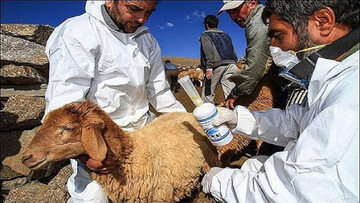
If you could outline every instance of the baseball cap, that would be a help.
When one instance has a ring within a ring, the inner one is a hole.
[[[230,10],[234,9],[238,7],[243,3],[246,1],[236,0],[223,0],[224,5],[222,7],[218,12],[217,15],[220,15],[223,11]]]

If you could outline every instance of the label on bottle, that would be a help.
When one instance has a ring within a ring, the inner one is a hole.
[[[228,144],[233,139],[233,135],[232,134],[226,125],[223,125],[216,127],[213,124],[214,120],[218,118],[219,114],[218,110],[216,108],[213,104],[209,103],[205,103],[201,105],[197,107],[196,107],[193,113],[195,117],[206,133],[208,138],[213,145],[218,146],[222,146]]]
[[[215,127],[205,130],[206,133],[209,139],[213,145],[218,146],[222,146],[228,144],[233,138],[233,137],[229,129],[225,126],[218,126],[220,127]]]

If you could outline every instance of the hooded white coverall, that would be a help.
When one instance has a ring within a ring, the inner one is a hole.
[[[260,167],[252,167],[253,171],[249,170],[250,163],[244,162],[246,170],[226,168],[217,173],[214,168],[214,176],[208,180],[202,185],[208,185],[211,180],[210,192],[217,200],[230,203],[239,202],[250,203],[273,202],[285,203],[292,202],[298,203],[303,202],[324,203],[335,202],[359,202],[359,50],[340,62],[319,58],[309,85],[307,104],[303,108],[299,105],[292,105],[285,111],[275,109],[259,112],[251,112],[246,108],[239,105],[236,109],[238,116],[238,123],[234,132],[246,135],[254,139],[259,139],[285,147],[284,151],[276,153],[268,158]],[[256,162],[258,166],[260,162]]]
[[[124,33],[118,29],[105,10],[103,1],[87,1],[86,6],[86,12],[82,15],[68,19],[55,29],[47,43],[46,50],[50,63],[49,83],[46,94],[46,113],[65,104],[77,101],[90,100],[96,103],[120,126],[126,130],[134,130],[148,123],[152,118],[149,111],[149,103],[159,112],[164,113],[187,110],[175,99],[166,80],[160,48],[155,38],[149,33],[147,28],[143,26],[138,28],[135,33]],[[72,197],[68,202],[107,202],[106,197],[97,183],[89,178],[89,174],[81,167],[77,167],[79,163],[75,160],[71,160],[74,172],[68,182],[68,190]]]

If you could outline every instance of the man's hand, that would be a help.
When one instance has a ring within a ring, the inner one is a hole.
[[[213,121],[213,125],[218,126],[222,124],[226,124],[231,130],[236,128],[238,119],[237,113],[232,110],[226,109],[228,108],[221,107],[217,107],[219,114],[219,116]]]
[[[211,80],[213,74],[213,70],[211,69],[207,69],[206,72],[206,78],[209,80]]]
[[[112,155],[107,155],[105,159],[103,161],[99,161],[91,158],[87,155],[80,155],[79,158],[80,161],[90,170],[100,175],[108,174],[112,172],[118,165],[117,158]]]
[[[235,107],[234,108],[234,103],[237,99],[229,95],[227,99],[225,100],[223,105],[227,108],[231,109],[232,111]]]
[[[212,180],[212,179],[216,174],[222,170],[222,168],[216,167],[212,167],[208,173],[206,173],[206,174],[203,178],[201,182],[202,187],[202,191],[205,193],[209,193],[211,188]]]

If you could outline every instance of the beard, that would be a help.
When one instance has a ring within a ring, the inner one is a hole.
[[[301,50],[312,47],[318,46],[319,44],[314,43],[310,38],[309,34],[306,27],[302,29],[298,29],[301,31],[298,31],[297,36],[299,40],[298,43],[298,49],[296,50]],[[313,53],[319,50],[320,49],[314,49],[312,50],[306,51],[297,53],[297,58],[298,56],[299,60],[303,60],[304,59]]]
[[[241,18],[237,18],[239,19],[234,20],[236,24],[237,24],[242,28],[246,27],[245,26],[245,20],[242,20]]]
[[[115,8],[110,10],[111,9],[106,8],[107,11],[110,17],[118,28],[125,33],[134,33],[138,27],[142,26],[143,24],[135,20],[127,20],[123,19],[121,14],[120,14],[119,10]]]

